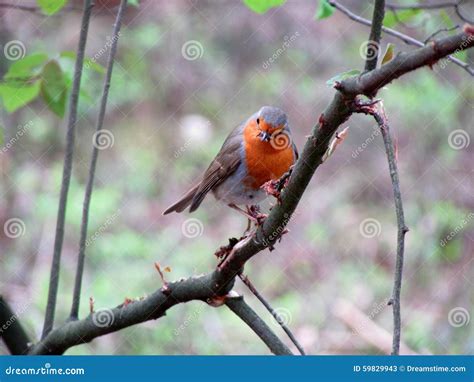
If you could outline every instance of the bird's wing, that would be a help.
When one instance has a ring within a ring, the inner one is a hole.
[[[236,171],[241,163],[242,159],[241,157],[242,153],[243,138],[242,133],[244,126],[240,125],[232,131],[223,144],[220,150],[205,172],[201,182],[192,200],[189,211],[192,212],[198,208],[209,191],[210,191],[220,184]]]

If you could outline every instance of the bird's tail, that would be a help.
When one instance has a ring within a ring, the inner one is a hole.
[[[168,213],[175,212],[179,213],[181,212],[187,208],[191,203],[199,187],[199,184],[192,188],[176,202],[167,208],[163,213],[163,215],[170,214]]]

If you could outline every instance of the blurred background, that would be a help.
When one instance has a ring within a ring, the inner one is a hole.
[[[104,128],[110,132],[100,153],[92,202],[80,315],[89,314],[89,297],[93,297],[96,309],[114,307],[126,299],[148,295],[162,285],[153,263],[172,268],[165,276],[169,281],[209,272],[216,265],[215,250],[233,236],[240,236],[246,227],[246,218],[208,197],[197,212],[161,216],[163,210],[197,181],[231,129],[264,105],[276,105],[287,111],[296,145],[301,149],[309,132],[335,91],[325,82],[339,73],[363,67],[363,44],[369,30],[337,12],[328,18],[316,19],[318,1],[289,0],[282,6],[257,15],[240,1],[140,1],[139,7],[129,6],[121,32]],[[272,252],[264,251],[247,263],[246,272],[263,295],[268,299],[310,354],[382,354],[390,351],[393,309],[386,304],[392,292],[397,230],[390,179],[382,139],[371,117],[353,116],[343,127],[350,126],[349,135],[332,157],[319,168],[288,226],[290,230]],[[473,153],[474,86],[470,75],[447,60],[438,65],[413,72],[387,86],[379,95],[384,101],[396,143],[408,233],[402,295],[402,353],[447,354],[474,352],[473,308],[474,200]],[[2,132],[0,206],[0,291],[12,305],[33,339],[39,338],[45,310],[63,159],[67,111],[62,119],[38,98],[15,109],[4,94],[0,121]],[[228,308],[212,308],[198,301],[173,307],[165,317],[108,335],[69,350],[67,354],[268,354],[265,345]],[[65,322],[70,308],[77,256],[83,197],[101,91],[105,62],[118,2],[101,0],[93,11],[86,53],[92,64],[84,72],[79,108],[73,172],[69,198],[56,323]],[[74,61],[62,52],[75,51],[80,27],[81,1],[72,1],[60,12],[49,17],[39,12],[0,7],[0,42],[3,48],[10,41],[22,41],[26,54],[43,53],[55,60],[70,83]],[[427,12],[387,14],[386,24],[423,41],[436,30],[462,23],[453,8]],[[235,288],[286,342],[284,332],[238,279]],[[373,5],[371,1],[340,1],[359,15],[370,19]],[[382,52],[390,41],[397,51],[414,49],[384,35]],[[0,74],[5,75],[15,60],[0,56]],[[457,57],[472,63],[472,54],[461,53]],[[17,228],[13,233],[5,228],[14,221]],[[8,352],[0,341],[0,353]]]

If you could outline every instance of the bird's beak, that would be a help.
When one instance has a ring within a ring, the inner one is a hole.
[[[266,131],[260,131],[258,135],[258,136],[261,140],[263,143],[263,141],[266,142],[270,141],[271,135]]]

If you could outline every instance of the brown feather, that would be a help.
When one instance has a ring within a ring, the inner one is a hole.
[[[191,189],[185,194],[176,202],[167,208],[163,213],[163,215],[170,214],[168,213],[175,212],[179,213],[186,209],[188,205],[192,202],[194,196],[199,187],[200,183]]]

